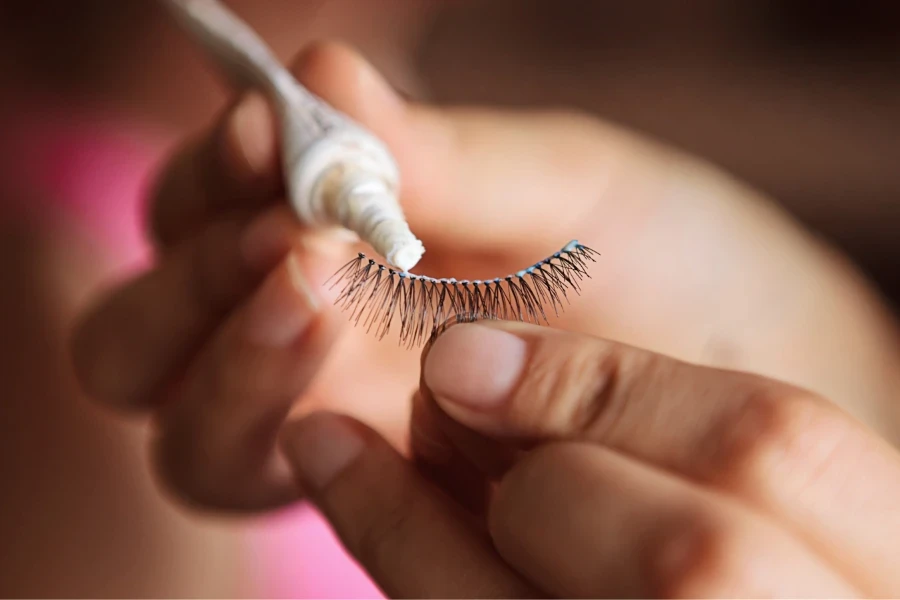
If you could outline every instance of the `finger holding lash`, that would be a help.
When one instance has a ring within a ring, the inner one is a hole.
[[[583,335],[515,323],[484,321],[452,326],[429,347],[423,370],[423,397],[430,398],[455,422],[478,436],[522,450],[553,440],[571,440],[597,444],[725,493],[779,523],[867,588],[885,594],[897,589],[893,572],[894,541],[900,534],[900,511],[894,498],[900,497],[900,459],[889,445],[828,402],[795,387],[747,374],[699,367],[639,349]],[[461,450],[477,465],[487,445]],[[445,433],[455,443],[461,439]]]

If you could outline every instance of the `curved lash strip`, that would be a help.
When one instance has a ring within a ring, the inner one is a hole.
[[[335,304],[351,314],[350,320],[357,326],[362,323],[368,333],[374,329],[377,339],[384,339],[398,317],[400,324],[400,343],[410,348],[420,345],[432,338],[442,325],[449,320],[497,319],[550,324],[544,306],[549,306],[557,317],[569,300],[567,290],[580,294],[579,282],[587,276],[588,262],[594,262],[600,254],[573,240],[558,252],[522,271],[492,280],[471,280],[441,279],[401,272],[378,263],[362,253],[342,267],[329,281],[335,280],[331,287],[343,284]]]

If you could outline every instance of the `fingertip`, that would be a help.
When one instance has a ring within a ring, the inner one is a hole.
[[[317,412],[299,420],[286,424],[279,439],[280,446],[301,484],[305,490],[317,493],[324,489],[338,476],[359,458],[367,444],[362,429],[348,417],[328,412]]]
[[[274,348],[289,348],[307,332],[320,312],[322,302],[308,281],[304,269],[295,253],[288,253],[281,263],[267,278],[246,307],[243,316],[242,330],[245,338],[255,345]]]
[[[483,322],[477,322],[452,326],[433,343],[426,358],[423,373],[424,381],[442,408],[457,415],[462,407],[465,411],[491,411],[501,407],[509,400],[523,375],[528,357],[528,342],[521,337],[498,327],[492,327]]]
[[[72,367],[77,381],[82,389],[91,398],[95,397],[97,375],[102,374],[102,370],[96,368],[94,337],[92,331],[91,323],[94,319],[95,309],[91,309],[87,314],[79,319],[73,326],[69,340],[69,351]]]
[[[257,209],[272,202],[284,188],[275,115],[262,95],[256,92],[248,92],[219,116],[211,130],[191,139],[178,149],[163,164],[155,178],[148,207],[150,232],[155,241],[164,247],[173,245],[189,237],[225,212]]]
[[[147,406],[134,372],[132,360],[133,354],[127,344],[128,335],[127,324],[115,306],[105,301],[96,306],[74,326],[69,342],[71,362],[75,377],[81,389],[90,400],[109,409],[126,412],[139,411]]]
[[[276,124],[274,115],[269,104],[259,92],[249,92],[239,101],[228,115],[223,132],[222,149],[226,165],[232,166],[230,175],[243,178],[249,181],[268,180],[276,181],[275,174],[279,171]]]

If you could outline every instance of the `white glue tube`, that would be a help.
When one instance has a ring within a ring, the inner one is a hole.
[[[366,242],[392,266],[404,272],[411,270],[424,255],[424,246],[411,232],[399,202],[399,170],[389,151],[381,141],[364,128],[311,93],[298,83],[251,28],[217,0],[161,0],[223,70],[248,82],[266,95],[277,111],[281,127],[282,157],[289,200],[300,220],[310,227],[342,227],[355,233]]]

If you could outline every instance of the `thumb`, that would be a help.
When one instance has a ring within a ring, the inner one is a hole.
[[[879,499],[900,495],[900,464],[894,447],[823,398],[784,383],[741,372],[707,368],[602,339],[518,323],[484,322],[451,326],[430,348],[424,360],[423,381],[434,400],[449,416],[478,433],[524,448],[542,441],[562,439],[600,445],[647,464],[705,484],[745,501],[798,534],[822,555],[873,589],[888,589],[895,573],[890,546],[897,537],[896,528],[877,516]]]
[[[773,398],[774,410],[826,410],[827,403],[786,384],[748,374],[696,366],[660,354],[582,334],[523,323],[487,320],[451,326],[428,347],[423,362],[422,395],[433,399],[446,415],[473,431],[498,440],[529,443],[558,439],[572,439],[609,445],[653,462],[676,462],[683,470],[694,466],[696,453],[710,443],[717,431],[746,423],[748,412],[766,413],[769,406],[758,407],[764,400]]]
[[[604,414],[612,395],[624,392],[622,377],[640,368],[642,352],[626,353],[617,346],[595,338],[544,327],[504,321],[483,320],[475,323],[454,325],[445,330],[425,351],[422,380],[423,396],[431,398],[448,417],[473,431],[501,441],[539,441],[563,438],[578,438]]]

